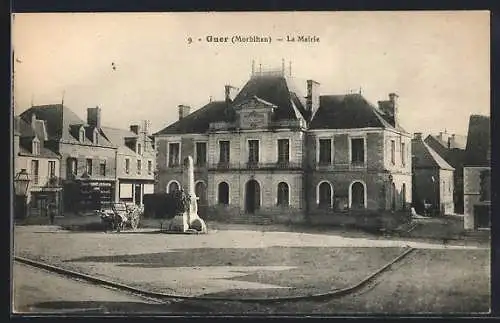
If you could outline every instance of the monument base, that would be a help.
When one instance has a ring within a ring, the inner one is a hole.
[[[186,232],[189,228],[189,227],[186,214],[179,214],[174,217],[171,222],[169,228],[170,231],[181,232]]]
[[[203,219],[196,217],[196,218],[190,221],[189,227],[201,233],[207,233],[207,227]]]

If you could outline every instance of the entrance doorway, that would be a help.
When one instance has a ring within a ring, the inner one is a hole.
[[[257,210],[260,208],[260,186],[258,182],[254,180],[249,180],[246,185],[245,206],[246,213],[250,213],[253,214]]]
[[[139,184],[135,184],[135,190],[134,194],[135,202],[136,205],[140,205],[141,203],[141,195],[142,197],[141,185]]]

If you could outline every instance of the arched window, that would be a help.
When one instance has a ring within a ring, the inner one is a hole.
[[[331,207],[332,205],[332,188],[330,183],[326,182],[322,182],[319,186],[318,193],[319,194],[318,198],[319,206],[324,207]]]
[[[228,205],[229,203],[229,185],[225,182],[220,182],[218,186],[218,202],[219,204]]]
[[[365,208],[365,188],[362,182],[353,182],[351,186],[351,208],[356,209]]]
[[[277,200],[277,205],[280,206],[289,206],[289,188],[288,184],[284,182],[280,182],[278,185]]]
[[[168,184],[167,189],[167,193],[170,193],[180,189],[179,183],[176,181],[172,181]]]

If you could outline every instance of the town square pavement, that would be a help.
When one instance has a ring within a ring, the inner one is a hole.
[[[79,232],[64,230],[56,226],[16,226],[14,232],[14,255],[42,262],[145,290],[183,297],[212,297],[232,299],[295,297],[326,293],[355,285],[400,255],[409,247],[417,249],[408,255],[396,271],[387,273],[388,277],[414,276],[421,282],[439,282],[449,290],[440,291],[456,297],[457,311],[474,299],[479,310],[489,309],[490,246],[478,243],[438,243],[430,241],[414,241],[383,238],[371,235],[353,235],[247,230],[211,230],[204,235],[165,234],[152,229],[143,229],[119,233],[89,232]],[[422,286],[412,286],[415,292],[421,291]]]

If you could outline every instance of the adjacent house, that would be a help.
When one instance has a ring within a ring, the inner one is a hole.
[[[491,154],[490,117],[479,115],[471,115],[469,124],[463,174],[464,174],[464,227],[466,230],[483,229],[489,229],[491,226],[491,162],[490,158]]]
[[[110,203],[114,200],[116,185],[115,161],[117,149],[104,134],[101,127],[101,111],[99,107],[87,109],[87,121],[82,120],[69,108],[60,104],[33,106],[20,115],[22,120],[29,122],[35,118],[44,121],[47,137],[44,146],[59,155],[61,159],[58,175],[62,179],[64,208],[65,212],[87,212],[101,207],[102,204]]]
[[[454,173],[455,169],[448,163],[433,149],[422,139],[422,133],[415,133],[412,142],[412,146],[413,190],[413,199],[416,210],[422,214],[428,211],[434,214],[450,214],[454,212],[454,202],[453,198],[454,186]],[[424,210],[424,204],[430,205],[430,210]]]
[[[131,124],[129,130],[106,127],[102,127],[103,134],[117,147],[116,168],[117,181],[114,200],[123,202],[134,203],[142,206],[144,194],[149,194],[154,193],[154,174],[156,166],[156,153],[154,149],[153,142],[149,135],[149,121],[144,121],[140,124]]]
[[[401,128],[398,117],[398,95],[391,93],[388,100],[379,101],[377,106],[370,103],[361,94],[321,95],[319,82],[309,80],[303,84],[305,95],[301,95],[300,87],[283,67],[279,70],[252,72],[251,77],[235,96],[232,86],[225,86],[225,100],[211,102],[190,114],[189,106],[179,105],[179,120],[153,135],[157,149],[158,177],[156,191],[167,193],[182,186],[182,160],[189,155],[193,156],[195,163],[196,192],[199,204],[207,207],[210,215],[254,219],[264,217],[279,221],[343,222],[352,212],[399,210],[405,209],[411,202],[411,135]]]
[[[59,187],[60,161],[60,156],[48,142],[49,138],[46,123],[44,120],[37,119],[36,115],[32,114],[30,118],[24,119],[16,116],[14,119],[14,141],[13,145],[14,153],[14,167],[15,175],[24,168],[30,175],[30,183],[29,190],[27,194],[28,209],[29,215],[44,214],[47,204],[50,203],[57,205],[61,202],[61,187]]]
[[[459,134],[449,134],[446,130],[436,135],[428,135],[424,141],[448,163],[455,169],[454,174],[454,190],[453,194],[454,204],[454,213],[463,214],[463,167],[467,137]]]

